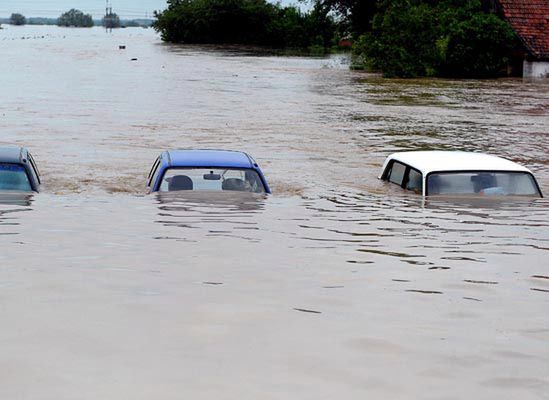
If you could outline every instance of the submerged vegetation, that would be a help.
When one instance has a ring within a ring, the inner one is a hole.
[[[276,47],[292,48],[329,47],[335,44],[336,23],[329,13],[330,9],[320,4],[315,5],[311,11],[303,12],[294,6],[285,7],[262,0],[168,0],[168,8],[164,11],[155,13],[156,20],[153,25],[164,41],[180,43],[241,44],[264,45]]]
[[[355,56],[355,66],[381,72],[386,76],[397,77],[439,76],[474,77],[490,77],[504,73],[513,51],[518,46],[518,39],[508,23],[497,15],[493,0],[315,0],[317,2],[329,7],[339,15],[340,20],[354,40],[353,52]]]
[[[508,23],[497,15],[490,0],[300,0],[312,4],[312,10],[304,12],[293,6],[285,7],[262,0],[168,0],[168,8],[164,11],[155,13],[156,20],[153,25],[164,41],[180,43],[225,43],[263,45],[286,48],[330,48],[343,39],[352,40],[355,65],[361,68],[380,72],[389,77],[448,76],[471,77],[485,77],[496,76],[504,72],[518,40]]]
[[[358,39],[353,51],[367,68],[382,71],[385,76],[411,77],[422,76],[442,76],[485,77],[496,76],[505,70],[513,49],[517,46],[517,39],[509,24],[490,11],[485,9],[480,0],[446,0],[435,2],[424,0],[383,0],[378,3],[378,8],[373,18],[372,23]]]

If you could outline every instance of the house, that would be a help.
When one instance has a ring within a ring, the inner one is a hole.
[[[523,77],[536,78],[549,78],[549,0],[497,0],[499,10],[520,38],[526,50],[526,54],[523,63]]]

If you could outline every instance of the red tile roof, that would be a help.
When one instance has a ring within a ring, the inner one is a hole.
[[[499,0],[499,2],[505,18],[520,37],[530,54],[537,59],[549,59],[549,0]]]

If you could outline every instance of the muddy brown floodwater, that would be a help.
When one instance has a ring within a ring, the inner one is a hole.
[[[344,55],[321,58],[279,57],[243,49],[164,45],[152,30],[126,29],[108,34],[101,30],[6,26],[0,33],[0,143],[29,146],[43,174],[44,192],[34,196],[1,196],[0,207],[0,398],[5,399],[383,399],[548,399],[549,389],[549,204],[548,200],[483,202],[422,201],[376,180],[384,156],[398,149],[466,149],[494,153],[525,164],[535,172],[544,191],[549,195],[549,83],[512,79],[477,81],[439,80],[385,80],[373,75],[348,71]],[[274,195],[267,197],[146,196],[143,182],[155,157],[163,148],[239,148],[254,154],[272,184]]]

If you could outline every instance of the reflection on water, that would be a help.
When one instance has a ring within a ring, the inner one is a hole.
[[[0,193],[0,236],[11,235],[18,235],[17,228],[16,228],[19,224],[17,214],[24,211],[30,211],[33,200],[33,194],[23,193]]]
[[[157,222],[165,226],[172,226],[189,229],[189,232],[183,232],[176,237],[161,237],[157,239],[171,239],[197,242],[195,230],[200,229],[207,231],[207,236],[215,237],[224,236],[242,238],[249,238],[245,233],[251,230],[257,230],[256,214],[264,209],[264,203],[268,196],[250,193],[228,192],[190,192],[167,192],[155,194],[159,209]],[[260,241],[258,237],[249,239]]]
[[[549,202],[545,199],[423,199],[375,179],[388,152],[406,149],[460,149],[489,151],[525,164],[534,170],[545,193],[549,184],[547,83],[513,79],[489,81],[389,80],[345,69],[342,57],[316,58],[280,57],[233,49],[162,45],[150,30],[132,29],[114,31],[9,26],[0,31],[2,90],[0,94],[0,142],[28,145],[43,172],[45,192],[35,196],[0,196],[0,317],[4,325],[0,333],[0,398],[86,399],[277,398],[303,399],[323,397],[364,398],[544,398],[549,389],[548,310]],[[250,152],[260,162],[276,195],[178,193],[143,196],[146,175],[159,150],[190,147],[239,149]]]
[[[4,206],[8,206],[12,205],[13,206],[30,207],[33,201],[34,194],[16,192],[12,193],[6,192],[0,192],[0,206],[4,209]],[[5,210],[1,211],[5,212]]]

